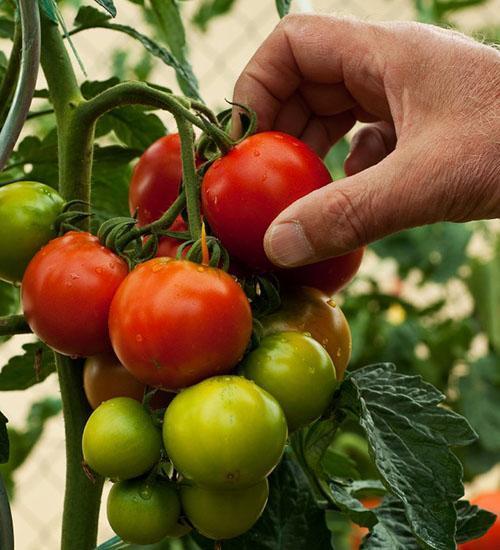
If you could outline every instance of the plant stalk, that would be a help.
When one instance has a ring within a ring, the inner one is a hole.
[[[42,14],[42,48],[41,63],[48,83],[50,96],[55,111],[58,133],[59,171],[59,192],[67,201],[78,199],[88,202],[90,197],[90,183],[94,129],[95,123],[88,124],[77,108],[85,102],[80,92],[72,66],[57,26]],[[62,400],[65,426],[67,466],[62,533],[61,550],[93,550],[96,545],[98,520],[103,480],[98,476],[93,483],[86,475],[82,467],[83,459],[81,445],[82,434],[90,409],[83,390],[81,362],[56,354],[56,362]]]
[[[31,333],[31,330],[25,319],[23,315],[11,315],[7,316],[0,317],[0,336],[9,336],[18,334],[22,334]]]

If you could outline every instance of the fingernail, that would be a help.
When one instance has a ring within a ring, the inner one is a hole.
[[[291,267],[310,262],[314,257],[314,251],[300,223],[296,221],[291,221],[274,225],[266,232],[264,245],[266,252],[271,261],[276,264],[283,267]]]

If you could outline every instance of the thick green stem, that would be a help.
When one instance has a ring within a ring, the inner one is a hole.
[[[16,24],[13,40],[13,44],[9,60],[0,89],[0,127],[3,125],[14,91],[16,84],[20,66],[22,41],[22,34],[19,20]]]
[[[180,137],[183,181],[186,198],[187,211],[190,231],[192,239],[196,240],[200,238],[201,234],[201,223],[199,189],[198,178],[196,172],[196,168],[194,152],[194,135],[193,128],[189,121],[182,117],[176,115],[175,119]]]
[[[7,491],[0,475],[0,548],[3,550],[14,550],[14,540],[12,518]]]
[[[151,87],[147,83],[132,81],[122,83],[107,89],[79,107],[83,116],[87,117],[87,120],[95,120],[107,112],[115,108],[126,105],[143,105],[156,107],[170,112],[177,117],[182,117],[208,134],[219,143],[224,143],[224,147],[229,148],[234,144],[224,131],[204,118],[200,118],[185,106],[191,100],[178,98],[173,94]]]
[[[88,123],[77,108],[85,102],[80,92],[72,66],[57,26],[42,15],[42,66],[48,83],[51,100],[54,107],[58,130],[59,172],[59,191],[67,201],[78,199],[89,202],[94,123]],[[96,547],[98,519],[103,481],[100,477],[92,481],[87,477],[82,467],[83,458],[81,447],[81,439],[84,427],[90,411],[83,389],[81,364],[77,361],[56,354],[56,361],[62,399],[65,425],[67,466],[61,550],[90,550]]]
[[[12,335],[21,334],[31,333],[31,330],[25,319],[23,315],[12,315],[0,317],[0,336],[8,336]]]

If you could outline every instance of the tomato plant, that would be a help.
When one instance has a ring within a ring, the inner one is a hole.
[[[268,481],[265,479],[247,488],[232,490],[224,490],[207,488],[186,484],[181,487],[181,498],[183,510],[198,532],[207,537],[216,540],[228,539],[243,534],[251,528],[262,514],[268,498],[269,490]]]
[[[55,190],[45,184],[29,181],[23,181],[6,185],[0,188],[0,279],[10,282],[20,282],[27,265],[31,259],[40,248],[56,235],[54,224],[63,207],[63,200]]]
[[[276,311],[261,319],[264,335],[272,334],[278,332],[295,331],[308,333],[326,349],[334,363],[338,380],[342,379],[351,355],[351,333],[346,319],[340,307],[326,295],[315,289],[303,287],[285,289],[282,295],[281,307]]]
[[[295,332],[281,332],[263,338],[256,349],[247,356],[242,365],[242,373],[270,393],[282,407],[286,417],[289,430],[292,431],[308,424],[319,417],[325,411],[331,400],[337,385],[335,368],[331,358],[319,342],[303,333]]]
[[[141,156],[135,167],[130,184],[129,197],[129,206],[131,214],[137,213],[138,224],[144,225],[158,219],[171,205],[175,200],[178,194],[182,177],[181,150],[179,134],[170,134],[155,141]]]
[[[110,334],[114,350],[122,363],[137,378],[147,384],[168,389],[175,389],[190,385],[209,376],[227,372],[234,367],[242,356],[248,343],[252,327],[250,306],[244,292],[231,276],[216,268],[205,267],[183,260],[178,261],[165,258],[157,258],[139,265],[127,278],[120,287],[112,303],[109,316]]]
[[[131,543],[143,545],[157,543],[175,530],[180,514],[180,504],[176,489],[167,481],[160,479],[151,480],[139,478],[115,483],[109,494],[107,504],[107,515],[111,528],[124,540]]]
[[[107,324],[109,310],[112,298],[127,274],[128,270],[125,262],[101,244],[97,238],[89,233],[72,231],[51,241],[38,252],[29,263],[24,275],[22,285],[22,305],[24,314],[33,332],[54,349],[63,354],[73,356],[88,356],[108,351],[110,347]]]
[[[211,549],[226,538],[238,537],[225,545],[237,548],[338,548],[334,522],[342,519],[346,544],[353,520],[372,527],[367,545],[440,548],[489,540],[493,516],[463,500],[463,472],[469,480],[499,460],[500,420],[496,413],[498,349],[496,310],[499,262],[470,261],[466,254],[471,231],[458,224],[420,228],[373,244],[376,254],[398,259],[397,285],[367,268],[358,287],[346,291],[336,304],[331,295],[344,287],[358,270],[363,249],[309,266],[283,270],[270,265],[261,243],[268,225],[290,204],[331,181],[327,167],[340,179],[349,142],[343,137],[323,161],[299,138],[272,130],[255,133],[262,124],[246,104],[216,114],[202,98],[189,60],[180,2],[134,1],[141,25],[125,26],[112,0],[98,1],[99,8],[66,1],[60,15],[55,0],[0,1],[0,339],[35,332],[0,371],[0,391],[24,390],[57,373],[65,427],[67,479],[60,550],[94,550],[104,476],[116,481],[108,501],[108,518],[118,536],[96,547],[101,550],[180,537],[183,541],[161,541],[160,546]],[[60,409],[58,399],[34,403],[22,428],[0,413],[0,547],[14,549],[4,482],[12,497],[16,471],[40,438],[46,421]],[[120,32],[146,49],[137,68],[126,62],[112,79],[84,81],[74,70],[67,50],[72,36],[96,27],[103,33]],[[447,319],[449,299],[421,307],[406,297],[413,269],[418,267],[423,283],[459,278],[474,295],[475,310],[461,319]],[[148,82],[151,55],[175,70],[181,93],[165,88],[165,82]],[[192,20],[201,22],[221,8],[218,2],[201,2]],[[478,330],[488,354],[471,364],[469,351]],[[385,494],[377,508],[362,509],[358,501],[368,494]],[[229,132],[231,116],[241,114],[242,134],[238,139]],[[276,0],[281,17],[288,11],[290,1]],[[13,38],[8,60],[3,50],[4,39]],[[79,9],[73,22],[61,23],[73,8]],[[306,91],[299,83],[288,104]],[[185,242],[184,260],[171,259]],[[426,6],[427,14],[454,10]],[[24,313],[19,312],[19,280]],[[185,508],[180,513],[178,492]],[[160,118],[153,110],[169,112]]]
[[[257,270],[268,271],[273,268],[263,250],[263,239],[266,229],[277,215],[294,201],[330,182],[331,176],[319,157],[301,141],[292,136],[278,132],[263,132],[249,137],[230,150],[228,154],[213,163],[203,178],[202,187],[202,203],[203,211],[212,229],[229,251],[241,262]]]
[[[287,427],[282,409],[274,398],[252,382],[237,376],[222,376],[211,378],[184,390],[175,398],[166,410],[163,428],[163,438],[166,450],[173,463],[185,478],[205,487],[221,489],[227,489],[248,487],[264,479],[274,468],[282,455],[287,435]]]
[[[116,479],[130,479],[145,473],[160,459],[161,437],[159,430],[154,424],[152,419],[140,403],[133,399],[125,397],[117,397],[102,403],[91,415],[85,426],[82,442],[83,456],[87,464],[100,475]]]

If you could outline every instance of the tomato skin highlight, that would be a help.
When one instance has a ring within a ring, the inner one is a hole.
[[[223,490],[249,487],[263,480],[277,465],[283,453],[287,435],[287,427],[284,413],[275,399],[251,381],[235,375],[213,377],[180,392],[166,410],[163,427],[163,441],[169,457],[185,478],[200,486]]]
[[[280,132],[271,131],[254,134],[237,145],[227,154],[213,163],[204,176],[202,184],[202,208],[211,228],[231,254],[243,263],[259,271],[267,271],[275,269],[265,254],[263,246],[263,237],[268,227],[277,215],[296,200],[331,182],[330,174],[320,158],[306,145],[295,137]]]
[[[470,503],[498,515],[495,521],[488,531],[481,537],[458,545],[458,550],[498,550],[500,547],[500,490],[484,492],[471,500]]]
[[[61,212],[64,204],[62,197],[52,188],[44,184],[30,181],[23,181],[0,186],[0,280],[15,283],[21,281],[25,270],[29,262],[39,249],[49,241],[57,236],[54,225],[57,217]]]
[[[285,284],[309,286],[317,289],[330,296],[344,288],[352,279],[356,274],[361,264],[365,248],[363,247],[344,255],[339,256],[315,263],[295,268],[277,270],[278,278]]]
[[[309,424],[321,416],[329,404],[337,387],[335,368],[331,358],[319,342],[300,332],[283,332],[270,335],[262,339],[258,347],[246,356],[241,369],[242,373],[272,395],[278,402],[284,411],[290,432]]]
[[[119,361],[114,354],[110,353],[88,357],[85,362],[83,372],[83,379],[84,389],[88,402],[94,410],[103,402],[116,397],[128,397],[134,399],[139,402],[142,402],[146,386],[135,378],[132,375]],[[165,408],[171,401],[176,394],[161,391],[157,391],[153,396],[149,404],[152,409],[158,409]]]
[[[333,361],[338,381],[342,380],[351,355],[352,346],[351,333],[348,323],[340,307],[325,294],[315,288],[301,287],[291,287],[283,290],[281,307],[275,312],[265,317],[260,320],[264,331],[264,336],[278,332],[295,331],[308,333],[326,349]]]
[[[160,459],[161,441],[161,434],[142,405],[133,399],[125,397],[117,397],[102,403],[90,416],[85,426],[82,439],[82,448],[84,459],[91,468],[102,476],[121,480],[134,478],[147,472]]]
[[[180,513],[180,502],[176,490],[166,481],[159,479],[149,482],[141,478],[118,482],[114,484],[109,494],[107,504],[107,514],[108,520],[114,532],[127,542],[141,545],[158,543],[175,530]]]
[[[97,238],[89,233],[72,231],[51,241],[36,254],[28,265],[22,281],[22,306],[27,321],[34,333],[47,344],[61,354],[73,356],[88,356],[103,353],[110,350],[107,322],[110,305],[116,291],[128,273],[127,265],[122,259],[101,244]]]
[[[138,225],[145,225],[159,219],[164,212],[172,205],[178,195],[182,176],[181,146],[179,134],[175,133],[163,137],[154,142],[142,155],[134,168],[129,190],[129,207],[132,215],[137,211]]]
[[[252,316],[248,299],[239,285],[232,277],[223,271],[186,261],[167,258],[155,258],[137,266],[121,285],[112,302],[109,318],[110,334],[114,350],[121,362],[136,378],[149,385],[166,389],[177,389],[190,385],[210,376],[228,372],[234,367],[243,355],[249,341],[252,329]]]
[[[245,489],[226,491],[187,485],[181,486],[181,499],[183,508],[188,518],[199,533],[214,540],[229,539],[241,535],[250,529],[260,517],[266,505],[269,493],[269,487],[267,478],[257,484]]]

